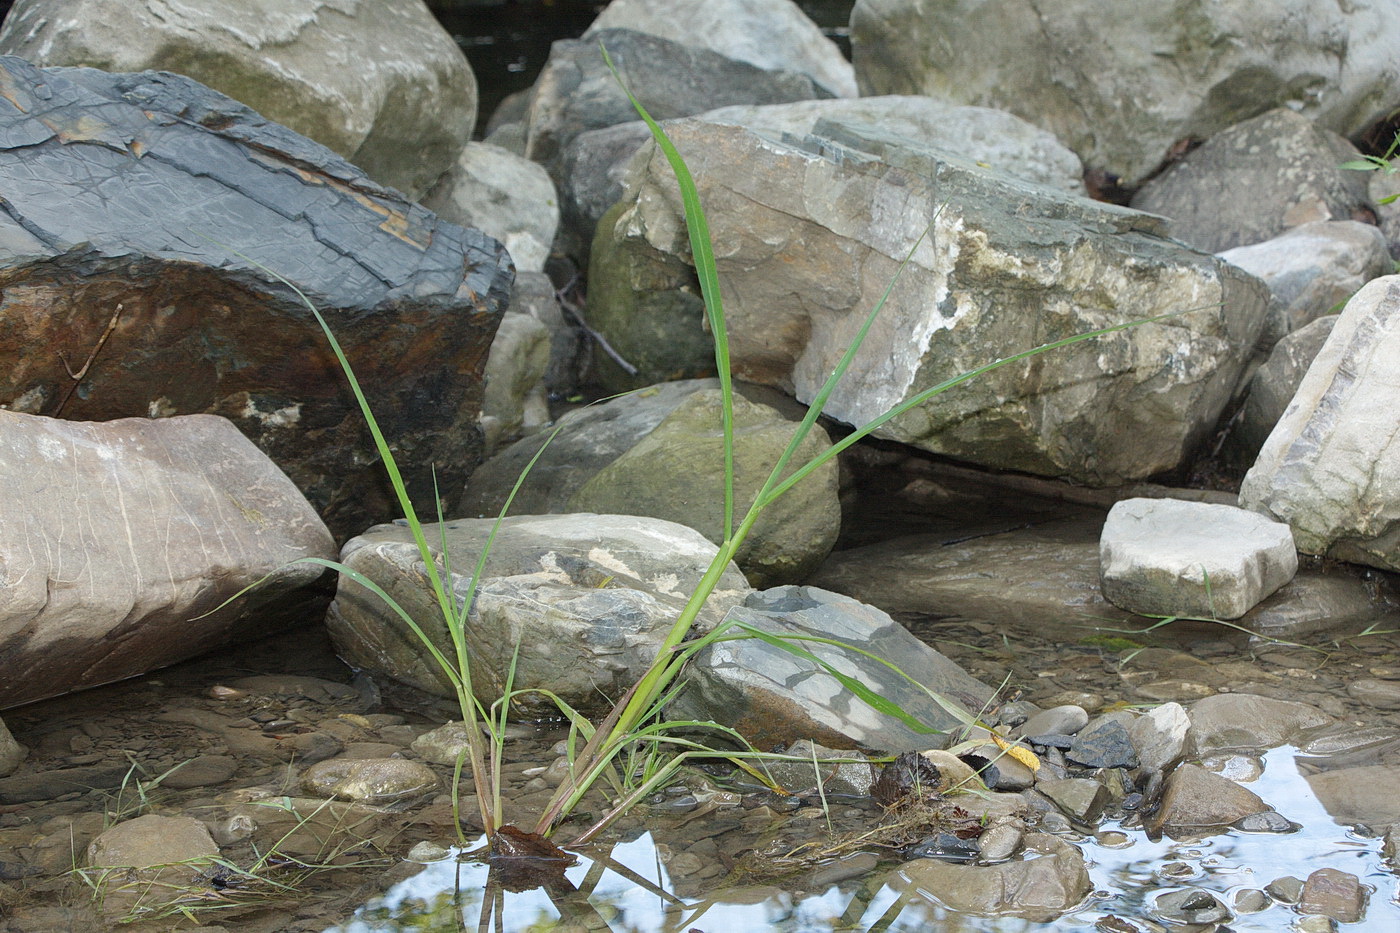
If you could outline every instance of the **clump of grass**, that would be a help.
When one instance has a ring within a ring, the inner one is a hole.
[[[680,153],[619,77],[619,82],[675,174],[683,202],[691,250],[713,342],[721,393],[724,443],[724,535],[708,568],[667,632],[651,664],[596,724],[547,690],[515,689],[511,667],[502,696],[488,706],[476,695],[465,633],[473,600],[502,521],[552,434],[517,479],[473,568],[465,592],[454,596],[445,530],[431,544],[406,489],[402,475],[341,346],[318,309],[294,284],[264,268],[300,296],[322,329],[361,410],[405,518],[450,641],[450,653],[439,647],[420,625],[373,580],[339,562],[309,557],[303,561],[326,566],[376,595],[416,637],[450,683],[465,726],[467,744],[455,762],[453,787],[454,809],[464,769],[470,775],[491,849],[516,847],[520,831],[502,834],[501,769],[506,721],[513,701],[530,692],[552,701],[570,723],[570,771],[534,824],[532,837],[546,838],[600,782],[611,785],[617,798],[612,810],[578,837],[587,841],[618,815],[666,782],[686,762],[698,757],[727,757],[744,767],[760,755],[751,749],[725,754],[680,733],[700,727],[712,729],[746,749],[742,735],[713,723],[667,722],[661,713],[681,688],[680,677],[688,661],[703,648],[728,638],[758,638],[826,669],[849,693],[920,732],[934,732],[861,682],[830,668],[798,642],[817,642],[857,650],[833,640],[778,636],[731,619],[701,638],[691,640],[691,629],[722,575],[764,511],[799,482],[895,418],[980,375],[1049,351],[1182,312],[1106,327],[1020,352],[942,381],[886,411],[802,464],[793,461],[920,244],[932,234],[933,224],[911,248],[883,295],[865,318],[853,342],[815,396],[795,432],[748,509],[739,516],[734,494],[733,393],[726,326],[708,225],[693,178]],[[950,701],[930,692],[930,696],[968,723],[974,718]],[[898,667],[884,659],[858,652],[900,674]],[[616,77],[617,71],[604,48],[602,55]]]

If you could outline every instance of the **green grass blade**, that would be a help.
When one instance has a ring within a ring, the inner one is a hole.
[[[638,114],[648,127],[658,147],[662,150],[676,178],[682,199],[690,245],[714,346],[717,375],[721,385],[725,470],[724,507],[724,536],[727,540],[732,534],[734,518],[733,392],[727,331],[709,227],[692,174],[673,143],[624,82],[605,47],[600,44],[604,62]]]

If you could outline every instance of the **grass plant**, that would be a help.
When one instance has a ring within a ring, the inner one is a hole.
[[[619,77],[625,92],[675,174],[681,194],[692,255],[713,343],[722,399],[725,468],[723,485],[724,535],[709,566],[667,632],[651,664],[597,724],[548,691],[517,689],[508,678],[503,695],[488,706],[473,690],[472,661],[465,635],[474,596],[505,514],[548,443],[542,446],[516,481],[478,557],[464,595],[454,596],[445,533],[432,543],[410,499],[396,461],[345,354],[320,311],[294,284],[264,268],[300,296],[322,329],[365,420],[422,561],[423,571],[449,634],[450,651],[439,647],[420,625],[373,580],[340,562],[314,558],[304,560],[327,567],[377,596],[415,636],[450,683],[465,726],[467,742],[455,765],[454,806],[463,771],[469,772],[493,854],[502,834],[501,767],[506,719],[514,701],[529,692],[553,701],[570,724],[570,771],[533,825],[532,837],[546,838],[591,790],[610,784],[615,796],[613,808],[584,832],[578,842],[592,838],[608,821],[662,785],[688,760],[722,754],[745,766],[760,754],[750,749],[724,754],[680,732],[703,726],[745,746],[741,735],[714,723],[666,722],[662,712],[679,689],[684,665],[702,649],[726,638],[758,638],[828,670],[848,692],[919,731],[934,732],[861,682],[834,670],[796,640],[730,620],[699,639],[692,639],[692,628],[719,580],[764,511],[798,483],[891,420],[982,374],[1062,347],[1179,314],[1183,311],[1111,326],[1047,343],[948,378],[886,411],[802,464],[792,462],[894,289],[899,276],[933,226],[910,249],[879,301],[869,312],[852,343],[819,391],[752,503],[739,515],[734,489],[733,396],[726,325],[708,225],[693,178],[680,153]],[[968,722],[973,718],[950,701],[930,692],[930,696]],[[845,642],[803,638],[807,642],[823,642],[852,650]],[[888,660],[864,654],[898,672]],[[616,76],[617,71],[604,48],[603,57]],[[518,829],[503,838],[519,839]]]

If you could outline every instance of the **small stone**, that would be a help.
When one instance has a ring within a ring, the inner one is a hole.
[[[1109,800],[1109,793],[1099,782],[1084,778],[1070,778],[1066,779],[1039,782],[1036,789],[1052,800],[1065,814],[1082,823],[1093,823],[1100,817]]]
[[[1376,708],[1390,710],[1400,709],[1400,681],[1389,681],[1370,678],[1350,682],[1346,687],[1348,695],[1357,701]]]
[[[1300,824],[1294,823],[1276,811],[1269,810],[1258,813],[1248,815],[1232,824],[1234,828],[1242,832],[1282,834],[1297,832],[1302,828]]]
[[[1133,838],[1124,832],[1113,830],[1107,830],[1096,833],[1095,840],[1101,847],[1112,849],[1123,849],[1131,847],[1134,843]]]
[[[1265,891],[1276,900],[1288,904],[1296,904],[1300,899],[1303,887],[1303,881],[1293,876],[1283,876],[1276,879],[1265,886]]]
[[[425,840],[417,843],[410,849],[406,856],[407,860],[420,863],[427,863],[439,861],[448,858],[451,854],[450,850],[438,844]]]
[[[1367,893],[1356,876],[1334,868],[1322,868],[1311,873],[1303,885],[1299,901],[1299,910],[1305,913],[1323,915],[1345,923],[1356,923],[1364,916]]]
[[[1018,827],[1007,822],[987,829],[979,839],[978,843],[982,859],[988,862],[997,862],[1010,858],[1017,850],[1023,837],[1023,831]]]
[[[1208,891],[1188,888],[1183,890],[1169,892],[1157,898],[1154,906],[1157,914],[1163,919],[1172,923],[1203,924],[1224,922],[1232,916],[1229,908]]]
[[[976,861],[981,855],[981,850],[976,841],[962,839],[955,834],[944,832],[926,838],[909,849],[906,857],[910,859],[934,859],[958,863],[967,863]]]
[[[1185,709],[1179,703],[1168,702],[1154,708],[1135,719],[1128,728],[1129,736],[1137,753],[1140,765],[1150,770],[1164,770],[1176,762],[1183,754],[1190,723]]]
[[[1273,904],[1273,900],[1263,890],[1252,888],[1247,888],[1236,891],[1233,902],[1236,913],[1256,913],[1267,909]]]
[[[1051,734],[1072,735],[1087,726],[1090,714],[1081,707],[1073,705],[1063,705],[1037,712],[1013,732],[1018,736],[1037,736]]]
[[[237,761],[233,757],[224,755],[205,755],[190,759],[184,764],[164,775],[160,782],[160,786],[175,789],[186,789],[218,785],[230,779],[237,770]]]
[[[865,877],[876,870],[879,865],[879,858],[873,853],[861,852],[822,865],[812,872],[809,882],[810,888],[815,891],[822,891],[841,882]]]
[[[404,759],[330,759],[312,765],[303,772],[300,784],[306,792],[323,797],[337,797],[377,806],[421,798],[439,789],[437,775],[423,763]]]
[[[1127,729],[1117,720],[1106,720],[1084,730],[1077,735],[1067,755],[1069,760],[1090,768],[1135,768],[1140,764]]]
[[[1321,915],[1310,915],[1299,918],[1293,925],[1293,933],[1337,933],[1339,927],[1333,918]]]
[[[1146,824],[1151,832],[1165,831],[1170,834],[1186,833],[1197,834],[1221,829],[1250,814],[1270,809],[1258,795],[1231,781],[1189,763],[1177,767],[1166,780],[1160,808]]]

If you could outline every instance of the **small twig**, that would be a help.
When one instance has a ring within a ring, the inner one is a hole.
[[[118,303],[104,332],[96,343],[79,371],[75,373],[62,353],[58,353],[59,358],[72,382],[55,412],[55,416],[61,415],[81,381],[85,377],[98,354],[114,331],[123,310],[123,305]]]
[[[565,297],[566,292],[570,290],[577,280],[577,276],[561,289],[555,292],[561,308],[569,314],[581,331],[594,341],[628,376],[638,375],[639,369],[629,362],[616,351],[602,335],[587,324],[582,315],[582,306]]]

